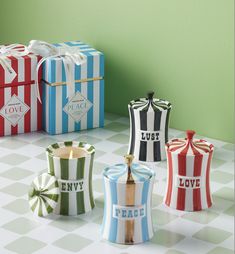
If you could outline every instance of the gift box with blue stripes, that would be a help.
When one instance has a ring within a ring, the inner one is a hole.
[[[44,130],[50,134],[57,134],[70,132],[99,127],[103,127],[104,123],[104,55],[95,49],[79,41],[72,41],[53,45],[70,52],[77,52],[78,49],[82,59],[80,64],[69,64],[69,71],[73,78],[74,82],[72,87],[68,87],[68,77],[65,66],[66,62],[63,59],[65,53],[61,53],[61,56],[48,57],[43,64],[43,118],[43,124]],[[68,55],[65,59],[73,61],[73,53],[70,53],[69,58]]]

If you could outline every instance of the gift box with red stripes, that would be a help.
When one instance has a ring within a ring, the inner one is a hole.
[[[27,48],[23,45],[14,44],[7,46],[0,46],[0,136],[11,135],[40,130],[42,124],[41,120],[42,108],[41,102],[39,101],[41,90],[40,85],[36,84],[36,77],[39,81],[41,78],[41,70],[37,71],[37,65],[41,58],[40,56],[28,52]]]

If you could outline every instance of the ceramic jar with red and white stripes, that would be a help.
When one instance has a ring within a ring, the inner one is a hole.
[[[165,204],[170,207],[178,210],[189,211],[199,211],[211,207],[212,203],[212,199],[210,189],[210,168],[212,156],[214,148],[213,145],[202,139],[193,139],[195,132],[190,130],[186,132],[188,138],[182,139],[173,139],[166,144],[166,149],[168,169],[167,186],[165,197]]]

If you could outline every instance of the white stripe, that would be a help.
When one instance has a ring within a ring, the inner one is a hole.
[[[150,107],[148,112],[147,113],[147,130],[150,131],[154,131],[154,120],[155,120],[154,116],[154,112],[152,109],[151,111],[152,107]],[[146,141],[147,145],[146,157],[146,161],[152,162],[153,160],[154,162],[154,142],[150,142]]]
[[[31,86],[31,99],[30,97],[31,103],[31,108],[30,106],[31,110],[30,115],[31,127],[31,131],[36,131],[37,129],[37,113],[38,115],[37,108],[37,102],[38,98],[37,100],[36,86],[37,85],[33,84]]]
[[[77,215],[77,193],[75,192],[69,192],[69,207],[68,214],[71,215]],[[68,168],[69,166],[69,172],[68,179],[73,180],[77,180],[77,159],[71,159],[70,158]]]
[[[25,79],[25,62],[23,57],[17,57],[18,63],[18,82],[23,82]]]
[[[161,156],[161,160],[165,160],[166,159],[165,146],[165,128],[166,120],[167,110],[163,110],[161,114],[160,132],[160,144]]]
[[[88,95],[87,97],[87,82],[83,82],[82,84],[81,82],[81,92],[82,96],[84,96],[87,100]],[[80,124],[81,122],[81,129],[87,129],[87,112],[86,115],[85,113],[81,119]]]
[[[193,211],[193,189],[186,188],[185,191],[185,210],[188,211]],[[193,177],[194,173],[194,163],[195,157],[193,156],[186,156],[186,176],[191,177]],[[190,146],[189,149],[191,149]]]
[[[99,99],[100,84],[100,81],[93,81],[93,126],[94,128],[99,127],[99,111],[100,113],[99,106],[100,97]]]
[[[137,138],[137,133],[140,133],[140,118],[139,111],[135,110],[133,110],[134,114],[135,124],[136,136],[134,146],[134,151],[133,153],[136,159],[139,160],[140,146],[140,142],[138,136]]]
[[[138,217],[140,218],[134,220],[134,234],[133,239],[135,243],[143,242],[142,241],[142,217]],[[135,190],[135,206],[137,206],[141,205],[142,201],[143,183],[144,182],[138,182],[140,183],[136,183]]]
[[[73,118],[68,114],[68,132],[73,132],[75,129],[75,122]],[[75,65],[72,65],[71,68],[71,76],[74,77]],[[75,94],[75,85],[74,83],[74,87],[70,88],[73,90],[73,94]],[[69,100],[72,98],[68,98]],[[68,87],[68,84],[67,85]],[[67,95],[68,97],[68,94]]]
[[[103,219],[103,238],[105,239],[109,239],[109,235],[111,226],[111,215],[112,217],[111,211],[112,207],[111,192],[110,184],[109,179],[108,181],[106,177],[104,177],[105,195],[105,217]]]
[[[94,81],[93,84],[93,127],[99,127],[99,98],[100,82],[98,81]],[[97,54],[97,52],[92,52],[91,55],[93,55],[93,77],[99,77],[100,69],[100,54]]]
[[[33,55],[34,54],[30,55],[31,54],[27,55],[31,58],[31,80],[36,80],[36,75],[37,75],[36,71],[38,60],[37,61],[37,56]]]
[[[156,177],[152,176],[149,183],[148,196],[146,207],[147,211],[147,215],[146,213],[147,218],[148,232],[149,238],[150,240],[153,236],[153,228],[151,212],[152,210],[151,203],[152,205],[152,193],[154,182],[154,178]]]
[[[202,179],[200,191],[201,195],[201,205],[202,209],[204,209],[208,208],[206,193],[206,172],[207,166],[209,155],[210,154],[206,153],[204,154],[203,155],[202,164],[201,175],[201,179]]]
[[[116,242],[121,243],[125,243],[125,233],[126,227],[125,229],[126,221],[124,220],[117,219],[118,223],[117,224],[117,233]],[[122,206],[126,206],[126,185],[124,184],[120,184],[118,185],[117,186],[117,204]]]
[[[84,202],[85,212],[87,212],[91,210],[90,198],[89,191],[89,172],[91,160],[91,155],[89,155],[85,158],[84,173]],[[91,176],[92,178],[92,175]]]
[[[55,111],[56,117],[56,134],[58,134],[62,132],[62,111],[63,113],[62,104],[62,92],[63,86],[57,86],[55,87],[56,91],[56,113]],[[60,82],[62,79],[62,63],[61,61],[57,61],[55,62],[56,66],[56,78],[55,82]]]
[[[49,104],[50,100],[49,91],[49,84],[48,86],[45,82],[44,86],[45,85],[46,94],[45,99],[46,103],[45,101],[46,105],[46,109],[45,112],[46,110],[45,115],[46,113],[45,119],[45,123],[46,121],[45,125],[46,131],[49,132],[49,121],[50,123],[49,114]]]
[[[132,121],[135,121],[135,119],[132,119],[131,110],[131,108],[129,104],[128,103],[129,118],[130,130],[129,139],[128,152],[130,155],[131,149],[132,140],[134,137],[132,135],[132,128],[134,128],[132,125]]]
[[[172,158],[172,188],[171,198],[170,207],[175,208],[177,207],[177,200],[178,192],[178,188],[176,187],[175,176],[178,175],[178,154],[171,154]]]
[[[100,64],[100,54],[97,54],[97,52],[92,52],[89,54],[93,55],[93,77],[99,77],[100,69],[99,62]]]
[[[60,163],[60,159],[56,158],[53,158],[54,168],[54,174],[57,179],[61,179],[61,170]],[[59,195],[58,203],[54,210],[52,211],[56,214],[60,214],[60,208],[61,196]]]
[[[44,63],[45,69],[45,77],[46,81],[48,81],[50,76],[49,68],[51,59],[46,59]]]
[[[18,131],[18,133],[24,133],[24,116],[22,116],[20,120],[19,120],[17,125]],[[21,85],[23,86],[18,86],[18,96],[21,101],[24,102],[24,90],[25,86]]]
[[[85,61],[81,64],[81,79],[86,79],[87,77],[87,58],[88,57],[84,56],[85,57]],[[81,82],[81,93],[87,100],[88,95],[87,94],[87,87],[88,83],[87,82],[83,82],[82,84]],[[87,129],[87,112],[81,119],[81,129]]]
[[[5,83],[10,83],[14,80],[12,80],[12,76],[10,75],[5,75]],[[12,61],[7,57],[5,57],[4,59],[11,67],[12,65],[12,63],[13,59]]]
[[[4,101],[5,105],[7,104],[11,97],[11,87],[7,87],[5,88],[4,89]],[[6,135],[10,135],[11,133],[11,123],[6,119],[4,119],[4,134]]]

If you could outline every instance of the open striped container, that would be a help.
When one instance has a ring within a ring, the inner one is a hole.
[[[165,100],[153,98],[154,92],[149,92],[147,98],[142,98],[135,100],[131,101],[128,105],[130,120],[130,137],[128,153],[134,155],[137,160],[141,161],[152,162],[164,160],[166,159],[165,150],[165,144],[168,140],[168,130],[169,118],[171,107],[171,103]]]
[[[92,188],[92,173],[94,156],[95,152],[95,147],[83,142],[69,141],[66,142],[59,142],[49,146],[46,151],[48,163],[48,173],[56,177],[59,184],[60,195],[59,196],[58,203],[53,212],[57,214],[66,215],[76,215],[85,213],[90,211],[95,207]],[[77,157],[69,158],[66,153],[66,149],[70,151],[73,150],[75,154],[77,152],[81,154]],[[64,153],[64,157],[62,153]]]
[[[116,164],[105,169],[103,173],[104,185],[105,201],[104,214],[102,228],[102,234],[103,238],[109,241],[122,244],[135,244],[147,241],[153,236],[153,230],[151,212],[151,208],[152,190],[154,182],[155,173],[147,167],[140,164],[132,163],[133,156],[129,155],[125,157],[127,164]]]

